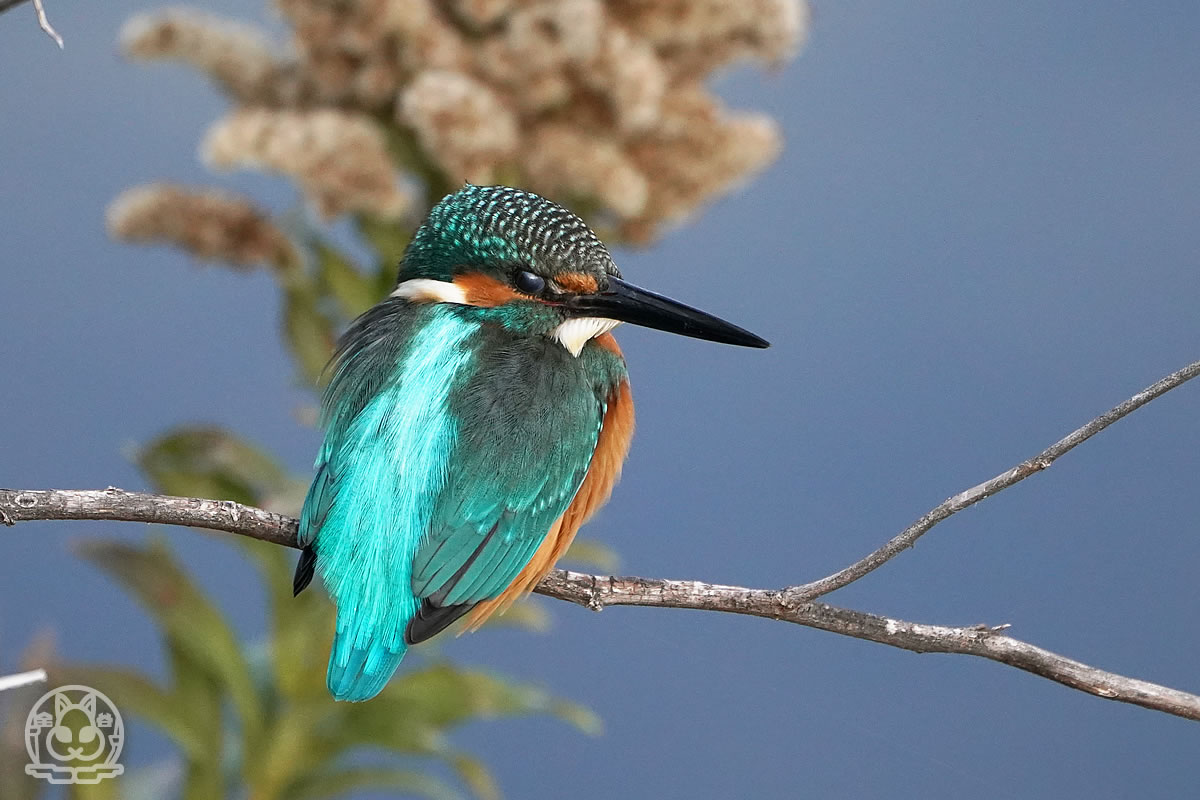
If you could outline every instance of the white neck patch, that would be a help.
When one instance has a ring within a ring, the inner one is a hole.
[[[465,290],[460,286],[452,282],[421,278],[406,280],[399,284],[390,296],[416,302],[426,303],[443,302],[464,305],[468,304]]]
[[[578,357],[587,342],[615,328],[621,322],[612,319],[599,317],[580,317],[566,320],[555,328],[552,335],[574,356]]]
[[[452,282],[423,278],[405,280],[389,296],[419,303],[451,303],[461,305],[469,305],[464,288]],[[587,342],[615,328],[621,322],[609,318],[597,317],[582,317],[568,319],[557,326],[550,335],[574,356],[578,357]]]

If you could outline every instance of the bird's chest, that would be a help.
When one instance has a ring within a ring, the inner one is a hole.
[[[606,380],[598,376],[589,359],[574,358],[558,344],[541,338],[510,338],[502,336],[482,336],[472,365],[450,395],[450,411],[459,423],[459,445],[478,451],[489,451],[502,460],[531,464],[545,463],[594,447],[600,428],[607,391]]]

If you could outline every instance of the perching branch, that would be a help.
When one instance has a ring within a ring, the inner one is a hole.
[[[1200,721],[1200,696],[1098,669],[1005,635],[1008,625],[955,627],[915,623],[814,602],[815,598],[854,582],[898,555],[939,522],[1045,468],[1063,454],[1146,403],[1200,374],[1198,361],[1162,379],[1072,433],[1033,458],[936,506],[874,553],[838,572],[815,582],[776,590],[747,588],[689,581],[597,576],[554,569],[538,586],[536,592],[598,610],[608,605],[641,605],[727,612],[776,619],[917,652],[955,653],[990,659],[1094,695]],[[229,532],[296,548],[296,519],[227,501],[162,496],[111,489],[99,491],[57,490],[27,491],[0,489],[0,524],[37,520],[113,520],[181,525]]]

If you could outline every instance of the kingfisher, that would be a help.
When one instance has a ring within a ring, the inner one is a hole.
[[[326,681],[335,700],[366,701],[384,688],[409,646],[425,641],[463,617],[470,631],[533,589],[570,545],[579,528],[610,496],[630,444],[635,421],[626,365],[611,330],[622,322],[734,345],[767,348],[767,341],[728,322],[624,281],[605,245],[577,215],[538,195],[509,187],[468,185],[440,200],[414,235],[401,260],[395,290],[351,324],[331,361],[320,414],[324,435],[299,523],[300,557],[293,582],[298,595],[318,571],[338,610]]]

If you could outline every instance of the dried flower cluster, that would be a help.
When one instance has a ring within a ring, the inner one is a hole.
[[[277,53],[258,34],[242,26],[186,11],[168,11],[132,20],[123,34],[124,51],[134,58],[182,60],[214,78],[238,106],[210,132],[205,149],[210,162],[222,166],[260,165],[293,176],[319,211],[330,216],[352,209],[391,218],[410,208],[396,171],[417,176],[434,192],[451,189],[463,181],[518,183],[583,209],[631,239],[644,240],[769,163],[781,142],[774,121],[762,115],[730,112],[703,84],[711,70],[741,59],[776,65],[794,54],[805,34],[808,12],[803,0],[274,0],[294,34],[288,54]]]
[[[122,240],[148,243],[159,242],[175,244],[204,259],[217,260],[244,267],[263,265],[284,269],[296,266],[299,256],[289,238],[265,215],[247,200],[224,192],[208,189],[193,190],[164,183],[140,186],[126,191],[113,201],[108,210],[107,223],[111,235]]]
[[[387,218],[399,217],[410,206],[410,197],[398,187],[383,134],[370,118],[360,113],[330,109],[296,110],[239,109],[213,125],[205,141],[202,150],[207,161],[217,167],[256,166],[290,175],[295,179],[321,214],[329,218],[348,211],[370,211]]]

